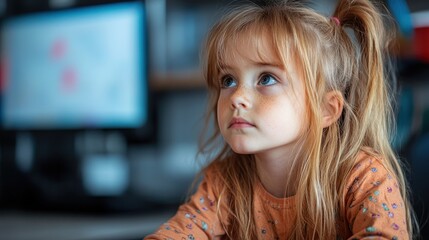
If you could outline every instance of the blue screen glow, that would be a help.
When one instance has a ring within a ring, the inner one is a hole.
[[[85,128],[131,128],[143,125],[147,119],[147,96],[145,52],[144,11],[142,2],[128,2],[25,15],[6,19],[2,27],[1,74],[2,107],[0,107],[2,127],[6,129],[62,129]]]

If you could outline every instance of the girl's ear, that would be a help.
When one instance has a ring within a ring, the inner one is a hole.
[[[344,100],[342,94],[338,91],[334,90],[327,93],[326,94],[324,98],[323,108],[322,125],[323,128],[329,127],[330,125],[338,120],[341,115],[343,110]]]

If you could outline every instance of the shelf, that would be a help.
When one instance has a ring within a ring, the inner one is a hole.
[[[196,70],[194,71],[187,71],[163,73],[159,73],[153,74],[150,78],[150,88],[155,91],[167,91],[184,90],[205,89],[206,87],[204,80],[201,73]]]

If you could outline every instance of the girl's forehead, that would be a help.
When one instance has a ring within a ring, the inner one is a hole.
[[[272,36],[269,31],[265,30],[251,28],[239,32],[229,38],[226,39],[222,48],[222,51],[220,51],[220,56],[219,60],[221,65],[229,65],[237,59],[243,58],[256,63],[268,63],[278,65],[284,65],[280,57],[279,48],[276,46]]]

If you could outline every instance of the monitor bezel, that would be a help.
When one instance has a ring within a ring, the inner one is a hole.
[[[67,14],[72,12],[92,10],[89,8],[95,8],[112,7],[116,5],[132,3],[141,5],[142,11],[139,26],[141,34],[139,39],[142,44],[140,50],[140,73],[142,80],[140,86],[141,96],[140,103],[145,103],[147,109],[145,122],[141,123],[137,126],[90,126],[62,127],[58,126],[49,128],[23,127],[6,128],[2,122],[0,122],[0,131],[3,136],[13,136],[20,132],[32,133],[35,136],[43,135],[44,136],[48,135],[57,136],[62,133],[67,134],[76,134],[91,131],[114,132],[121,132],[129,142],[154,142],[156,137],[156,117],[153,97],[154,93],[150,90],[149,75],[149,45],[147,19],[147,9],[144,1],[135,1],[111,1],[81,4],[66,8],[58,9],[47,9],[32,11],[25,11],[6,14],[2,20],[0,28],[3,28],[5,22],[15,18],[30,17],[34,15],[47,14],[60,14],[63,12]],[[3,97],[0,92],[0,105],[3,104]],[[3,111],[1,105],[0,107],[0,118]]]

